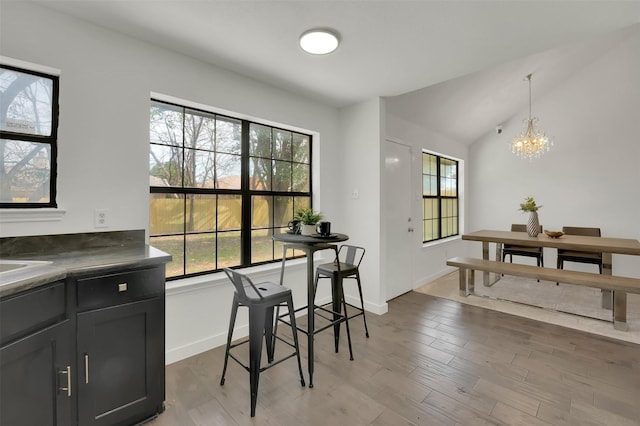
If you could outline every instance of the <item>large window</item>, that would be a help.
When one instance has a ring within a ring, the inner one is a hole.
[[[424,152],[422,156],[423,196],[423,243],[458,235],[459,231],[459,218],[458,179],[458,161],[430,153]]]
[[[279,260],[282,256],[282,244],[272,241],[272,234],[286,232],[288,223],[298,209],[311,206],[311,136],[293,131],[178,105],[152,100],[150,111],[150,241],[152,245],[171,254],[174,260],[167,266],[167,277],[176,278],[206,273],[233,266],[246,266]]]
[[[56,207],[56,167],[59,81],[59,77],[0,64],[0,155],[2,159],[0,166],[0,208]]]

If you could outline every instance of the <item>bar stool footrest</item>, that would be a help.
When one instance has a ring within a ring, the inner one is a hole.
[[[314,305],[314,314],[329,323],[314,330],[314,335],[329,328],[346,321],[353,317],[349,316],[348,318],[344,315],[326,308],[327,305]],[[289,313],[278,315],[277,320],[287,325],[291,326],[290,321],[288,321]],[[306,335],[310,335],[308,329],[296,324],[296,329]],[[329,317],[325,316],[321,313],[317,312],[318,309],[329,314],[338,316],[338,318]],[[294,312],[304,311],[308,310],[306,306],[294,310]],[[354,315],[356,316],[362,313]]]
[[[240,342],[233,344],[229,346],[229,357],[231,358],[247,371],[250,371],[250,368],[244,362],[237,358],[231,351],[233,349],[244,344],[249,343],[249,338]],[[297,356],[295,351],[292,353],[284,356],[276,360],[270,362],[264,367],[261,366],[259,370],[260,373],[288,359]],[[288,341],[289,340],[284,339],[279,336],[273,336],[277,339],[295,349],[295,345]]]
[[[362,308],[358,306],[345,302],[347,306],[356,310],[357,311],[354,315],[349,315],[348,318],[349,320],[356,317],[360,316],[364,316],[365,312],[366,311]],[[330,302],[324,305],[320,305],[317,307],[323,308],[321,307],[332,305],[332,303]],[[345,316],[341,314],[340,314],[338,315]]]

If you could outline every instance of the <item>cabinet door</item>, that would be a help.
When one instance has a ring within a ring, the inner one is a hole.
[[[66,426],[71,424],[71,409],[72,397],[75,392],[72,385],[74,371],[71,368],[71,328],[67,320],[23,338],[3,347],[0,352],[0,425],[23,426],[46,426],[51,425]]]
[[[78,345],[77,360],[80,373],[78,377],[78,405],[79,425],[130,425],[154,415],[163,410],[164,394],[164,298],[157,297],[152,299],[89,311],[77,315],[77,341]]]

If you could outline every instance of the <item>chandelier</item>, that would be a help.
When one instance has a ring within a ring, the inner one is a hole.
[[[531,110],[531,80],[532,74],[528,74],[525,78],[529,83],[529,118],[525,120],[525,125],[522,133],[515,138],[511,143],[511,151],[519,158],[532,160],[540,158],[545,152],[549,151],[551,146],[553,146],[553,141],[542,132],[536,129],[537,117],[532,117]]]

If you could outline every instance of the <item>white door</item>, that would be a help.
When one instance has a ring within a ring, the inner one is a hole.
[[[389,300],[413,289],[412,266],[414,231],[420,232],[419,223],[414,223],[412,216],[412,185],[411,180],[412,158],[412,152],[410,147],[387,139],[385,156],[386,212],[386,275],[384,285],[386,289],[386,300]]]

